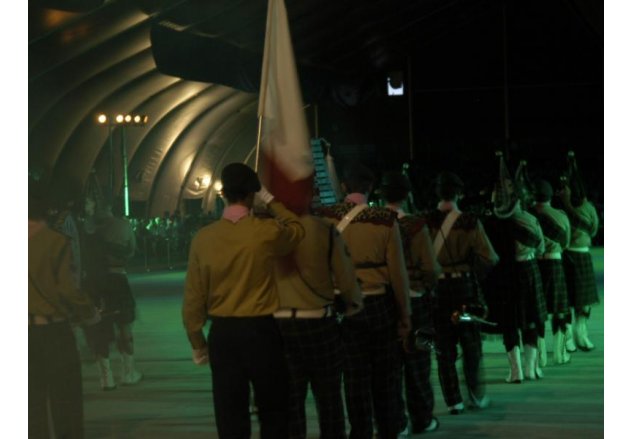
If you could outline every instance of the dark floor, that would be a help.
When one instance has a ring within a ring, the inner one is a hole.
[[[196,367],[191,360],[191,351],[182,326],[180,312],[184,273],[178,271],[135,274],[130,277],[133,290],[137,298],[138,316],[134,331],[138,366],[145,376],[142,382],[132,387],[119,387],[116,391],[106,392],[100,390],[96,365],[91,362],[81,339],[82,353],[85,358],[83,370],[86,438],[216,438],[212,404],[210,373],[208,367]],[[603,249],[595,250],[595,265],[602,303],[593,309],[588,331],[597,348],[590,353],[574,352],[571,364],[560,366],[549,365],[544,369],[545,379],[513,386],[504,382],[507,371],[506,355],[500,339],[489,339],[484,342],[486,379],[492,406],[484,411],[468,411],[460,416],[448,416],[442,399],[435,369],[432,376],[436,399],[436,410],[441,426],[430,438],[599,438],[604,437],[604,350]],[[318,438],[315,409],[311,398],[307,404],[309,420],[309,438]],[[115,380],[118,376],[119,357],[114,355]],[[552,344],[552,334],[548,333],[546,338],[549,351]],[[257,432],[257,423],[254,418],[253,428]]]

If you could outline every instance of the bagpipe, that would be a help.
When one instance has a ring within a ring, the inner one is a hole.
[[[567,154],[567,165],[565,170],[560,177],[560,183],[557,194],[561,196],[564,191],[568,189],[570,190],[570,200],[573,206],[580,206],[587,197],[584,184],[579,171],[574,151],[569,151]]]

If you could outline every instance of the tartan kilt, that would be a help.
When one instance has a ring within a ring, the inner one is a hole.
[[[596,279],[593,267],[592,258],[590,252],[582,252],[564,251],[563,256],[563,263],[568,291],[568,299],[571,307],[578,309],[599,303],[598,291],[596,283]]]
[[[562,261],[555,259],[540,259],[538,263],[542,279],[542,283],[545,297],[547,310],[549,314],[565,314],[569,312],[569,307],[567,287]]]
[[[516,262],[516,289],[515,294],[517,299],[515,312],[516,322],[516,327],[521,330],[530,329],[546,322],[548,316],[540,271],[536,260]]]

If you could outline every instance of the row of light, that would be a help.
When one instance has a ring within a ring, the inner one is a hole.
[[[113,115],[114,123],[119,124],[123,124],[144,125],[148,123],[149,119],[148,115],[132,114],[118,114],[114,116]],[[107,124],[112,123],[107,115],[102,113],[97,116],[97,122],[103,125]]]
[[[204,175],[206,176],[196,178],[194,182],[196,189],[207,189],[211,182],[211,175]],[[213,184],[213,188],[216,192],[221,193],[223,186],[221,180],[216,180]]]

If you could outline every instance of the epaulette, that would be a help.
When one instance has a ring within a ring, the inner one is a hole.
[[[397,213],[389,209],[381,207],[368,207],[362,211],[353,219],[352,223],[367,223],[391,227],[397,218]],[[355,203],[345,202],[329,206],[320,207],[315,210],[315,214],[323,217],[337,220],[341,220],[355,205]]]
[[[402,237],[406,236],[411,237],[415,236],[426,224],[426,220],[424,217],[417,215],[408,215],[398,219],[399,225],[401,229],[402,233]]]
[[[458,230],[472,230],[476,228],[478,221],[478,216],[472,213],[467,212],[463,212],[457,219],[451,229]],[[448,212],[444,211],[435,210],[428,213],[426,217],[427,223],[430,228],[436,229],[440,229]]]

